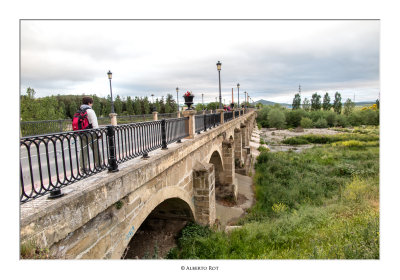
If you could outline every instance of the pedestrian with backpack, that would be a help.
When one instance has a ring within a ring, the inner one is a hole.
[[[95,167],[94,169],[101,167],[101,155],[99,151],[99,139],[101,139],[102,135],[98,135],[95,131],[91,131],[87,129],[94,129],[99,128],[97,117],[95,112],[92,108],[93,104],[93,99],[90,97],[83,97],[82,104],[79,109],[75,114],[73,118],[73,130],[78,131],[83,131],[79,135],[81,145],[80,154],[80,169],[82,174],[88,173],[90,169],[89,167],[88,169],[89,150],[88,146],[90,146],[93,153]]]

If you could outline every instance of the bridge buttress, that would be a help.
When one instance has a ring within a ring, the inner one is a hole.
[[[193,194],[194,200],[195,214],[195,218],[198,223],[202,225],[213,225],[215,221],[216,217],[215,194],[215,178],[214,165],[209,163],[203,164],[197,162],[193,169]]]

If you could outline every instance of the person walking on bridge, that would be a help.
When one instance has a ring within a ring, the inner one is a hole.
[[[87,129],[94,129],[99,128],[97,117],[95,112],[92,108],[93,104],[93,99],[90,97],[83,97],[82,104],[77,112],[87,117],[88,125],[81,130],[82,132],[79,136],[81,145],[80,154],[80,165],[81,173],[85,174],[90,168],[90,166],[88,170],[89,156],[89,150],[88,146],[90,145],[91,149],[93,152],[93,157],[91,157],[92,161],[94,156],[95,169],[101,167],[101,155],[99,151],[99,139],[101,139],[102,135],[98,135],[95,131],[84,131]]]

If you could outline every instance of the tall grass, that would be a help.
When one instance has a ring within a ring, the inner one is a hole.
[[[370,259],[379,259],[379,147],[366,146],[362,149],[354,149],[349,145],[326,145],[306,150],[301,153],[287,152],[270,153],[263,151],[257,159],[255,180],[256,188],[256,203],[247,216],[240,221],[241,228],[229,233],[216,231],[193,224],[188,227],[179,240],[179,246],[170,251],[169,258],[212,259]]]

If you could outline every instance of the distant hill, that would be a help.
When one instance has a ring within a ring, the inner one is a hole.
[[[375,101],[365,101],[363,102],[355,102],[355,106],[362,106],[371,105],[375,104]]]
[[[264,100],[265,99],[261,99],[259,100],[254,102],[254,104],[256,104],[260,103],[264,105],[269,105],[280,104],[282,106],[289,108],[291,108],[291,104],[283,103],[278,103],[270,101]]]

